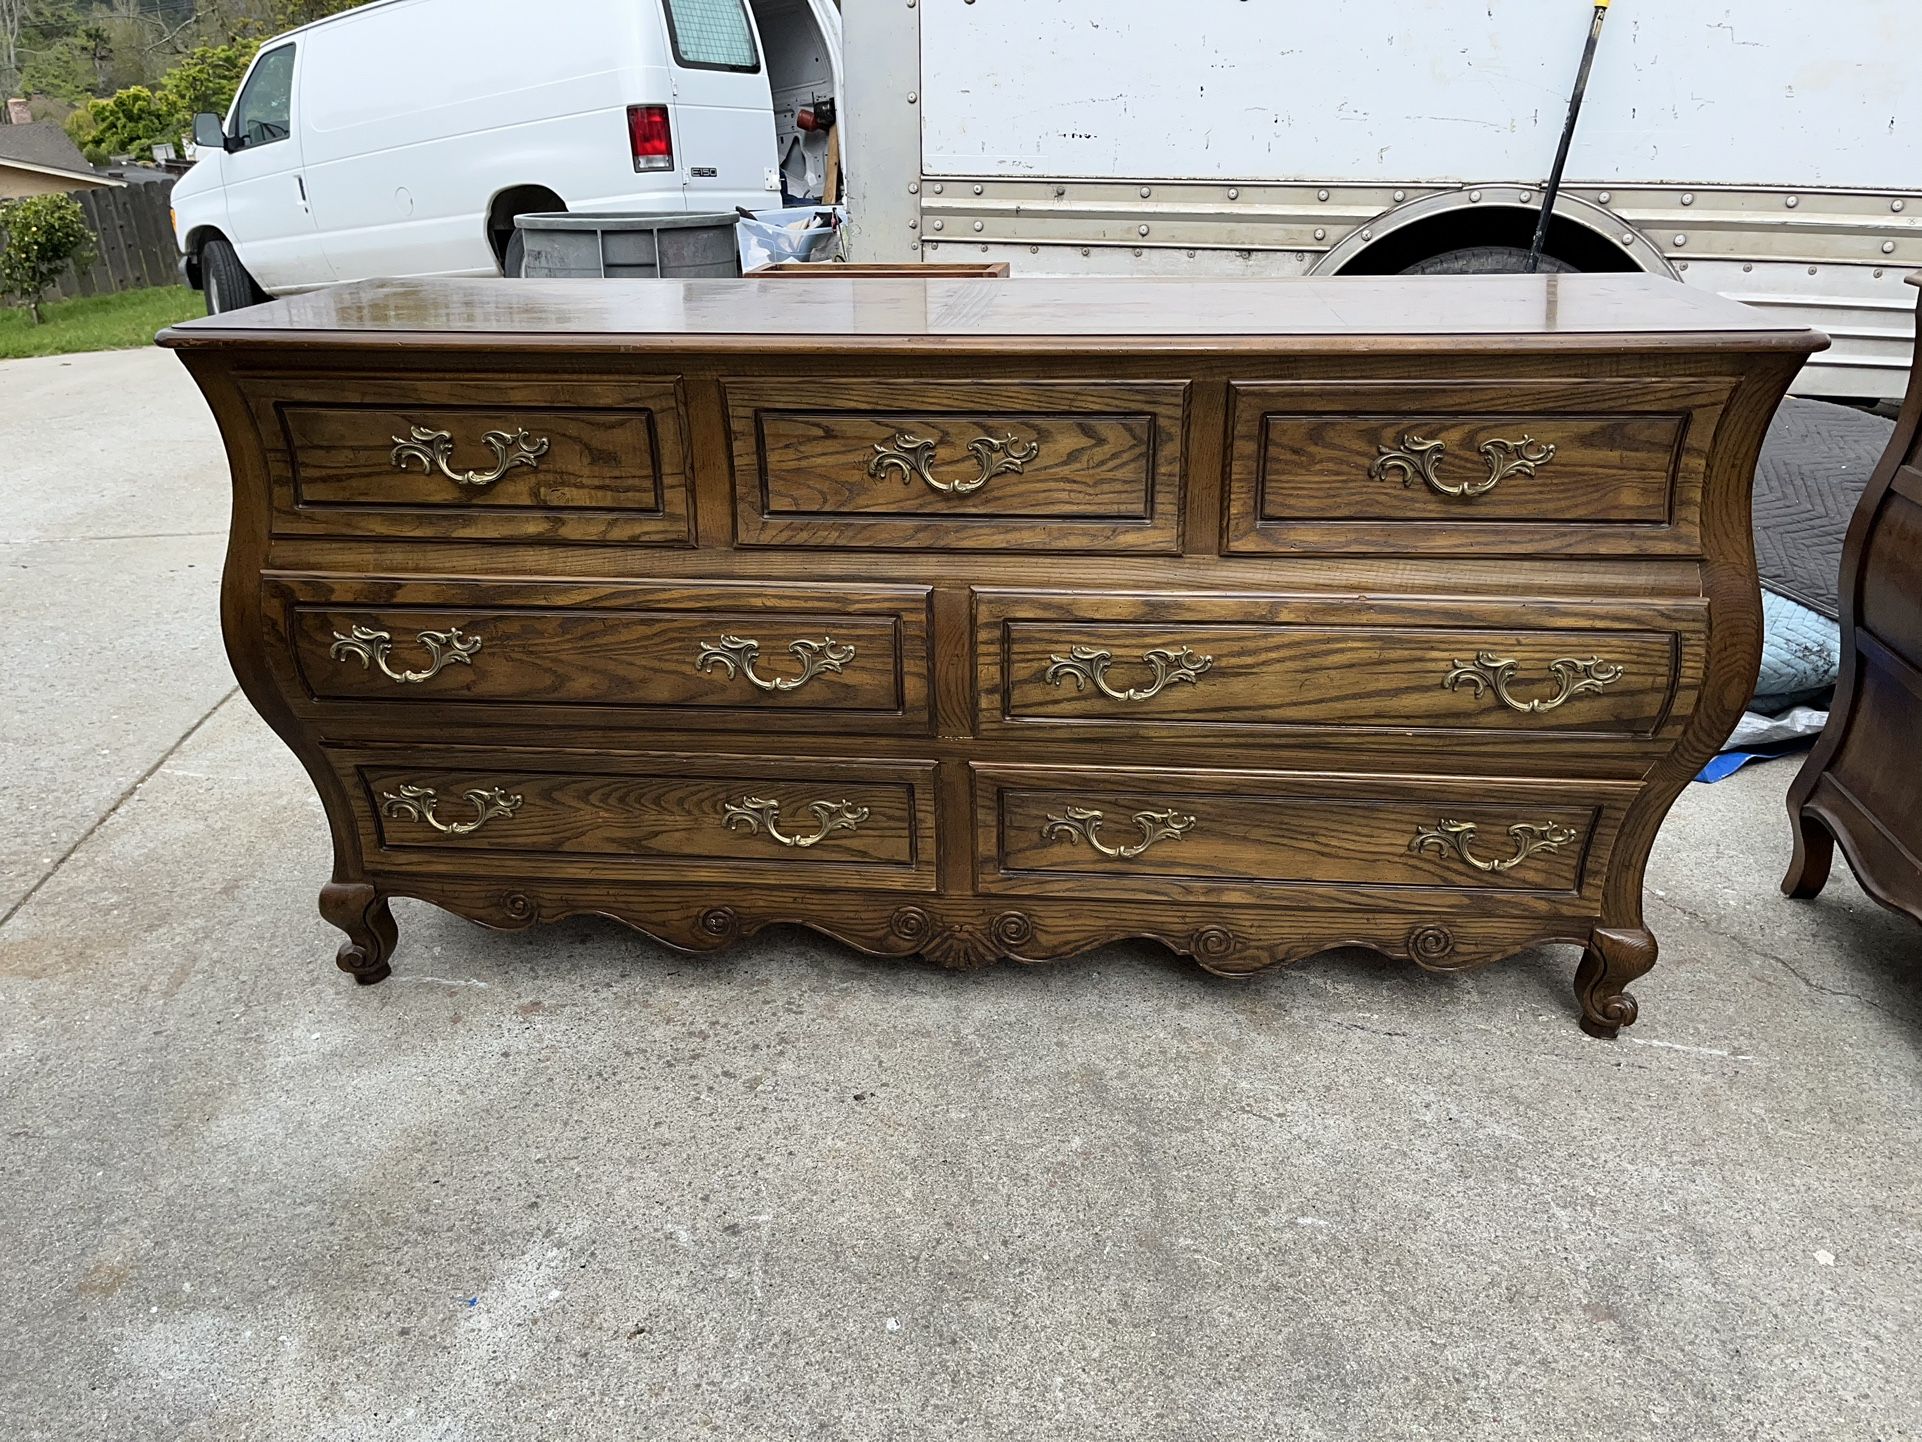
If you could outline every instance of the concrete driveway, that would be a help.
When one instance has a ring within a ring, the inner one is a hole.
[[[964,974],[867,961],[803,932],[780,932],[696,962],[604,923],[498,935],[405,901],[396,978],[364,991],[339,974],[313,901],[329,864],[319,807],[299,768],[233,692],[216,628],[227,479],[212,422],[172,357],[140,352],[0,364],[0,728],[0,1434],[9,1439],[1035,1438],[1911,1438],[1922,1431],[1922,932],[1868,902],[1844,872],[1814,905],[1781,900],[1788,762],[1689,791],[1654,854],[1650,914],[1665,960],[1640,987],[1643,1020],[1614,1045],[1576,1030],[1565,947],[1453,979],[1343,953],[1239,985],[1215,981],[1145,945],[1111,948],[1073,965]]]

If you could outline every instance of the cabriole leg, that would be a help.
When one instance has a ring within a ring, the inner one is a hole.
[[[1781,887],[1785,895],[1798,900],[1815,897],[1824,887],[1830,872],[1835,844],[1833,835],[1822,821],[1791,803],[1790,816],[1794,839],[1793,856]]]
[[[385,899],[368,883],[333,883],[323,886],[318,905],[324,919],[348,935],[337,954],[337,965],[364,986],[385,980],[390,974],[390,959],[397,941],[397,927]]]
[[[1654,967],[1658,949],[1652,933],[1645,929],[1593,929],[1575,977],[1575,992],[1582,1009],[1581,1026],[1590,1035],[1606,1039],[1614,1039],[1620,1027],[1633,1024],[1637,1016],[1637,1000],[1624,988]]]

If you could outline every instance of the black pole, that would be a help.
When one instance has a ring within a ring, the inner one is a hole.
[[[1553,165],[1544,189],[1543,202],[1529,251],[1527,271],[1535,274],[1544,248],[1564,169],[1579,115],[1594,56],[1610,0],[1594,0],[1594,11]]]

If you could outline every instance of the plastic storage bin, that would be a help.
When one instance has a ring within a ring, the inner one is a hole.
[[[687,278],[739,276],[734,214],[607,213],[603,214],[538,213],[516,217],[524,248],[523,276],[551,278]]]

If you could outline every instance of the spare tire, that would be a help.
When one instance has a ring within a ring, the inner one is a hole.
[[[1529,269],[1529,251],[1515,246],[1488,245],[1458,249],[1433,256],[1405,267],[1400,273],[1414,275],[1505,274],[1526,273]],[[1577,267],[1548,254],[1542,254],[1536,268],[1539,273],[1566,273],[1576,271]]]

